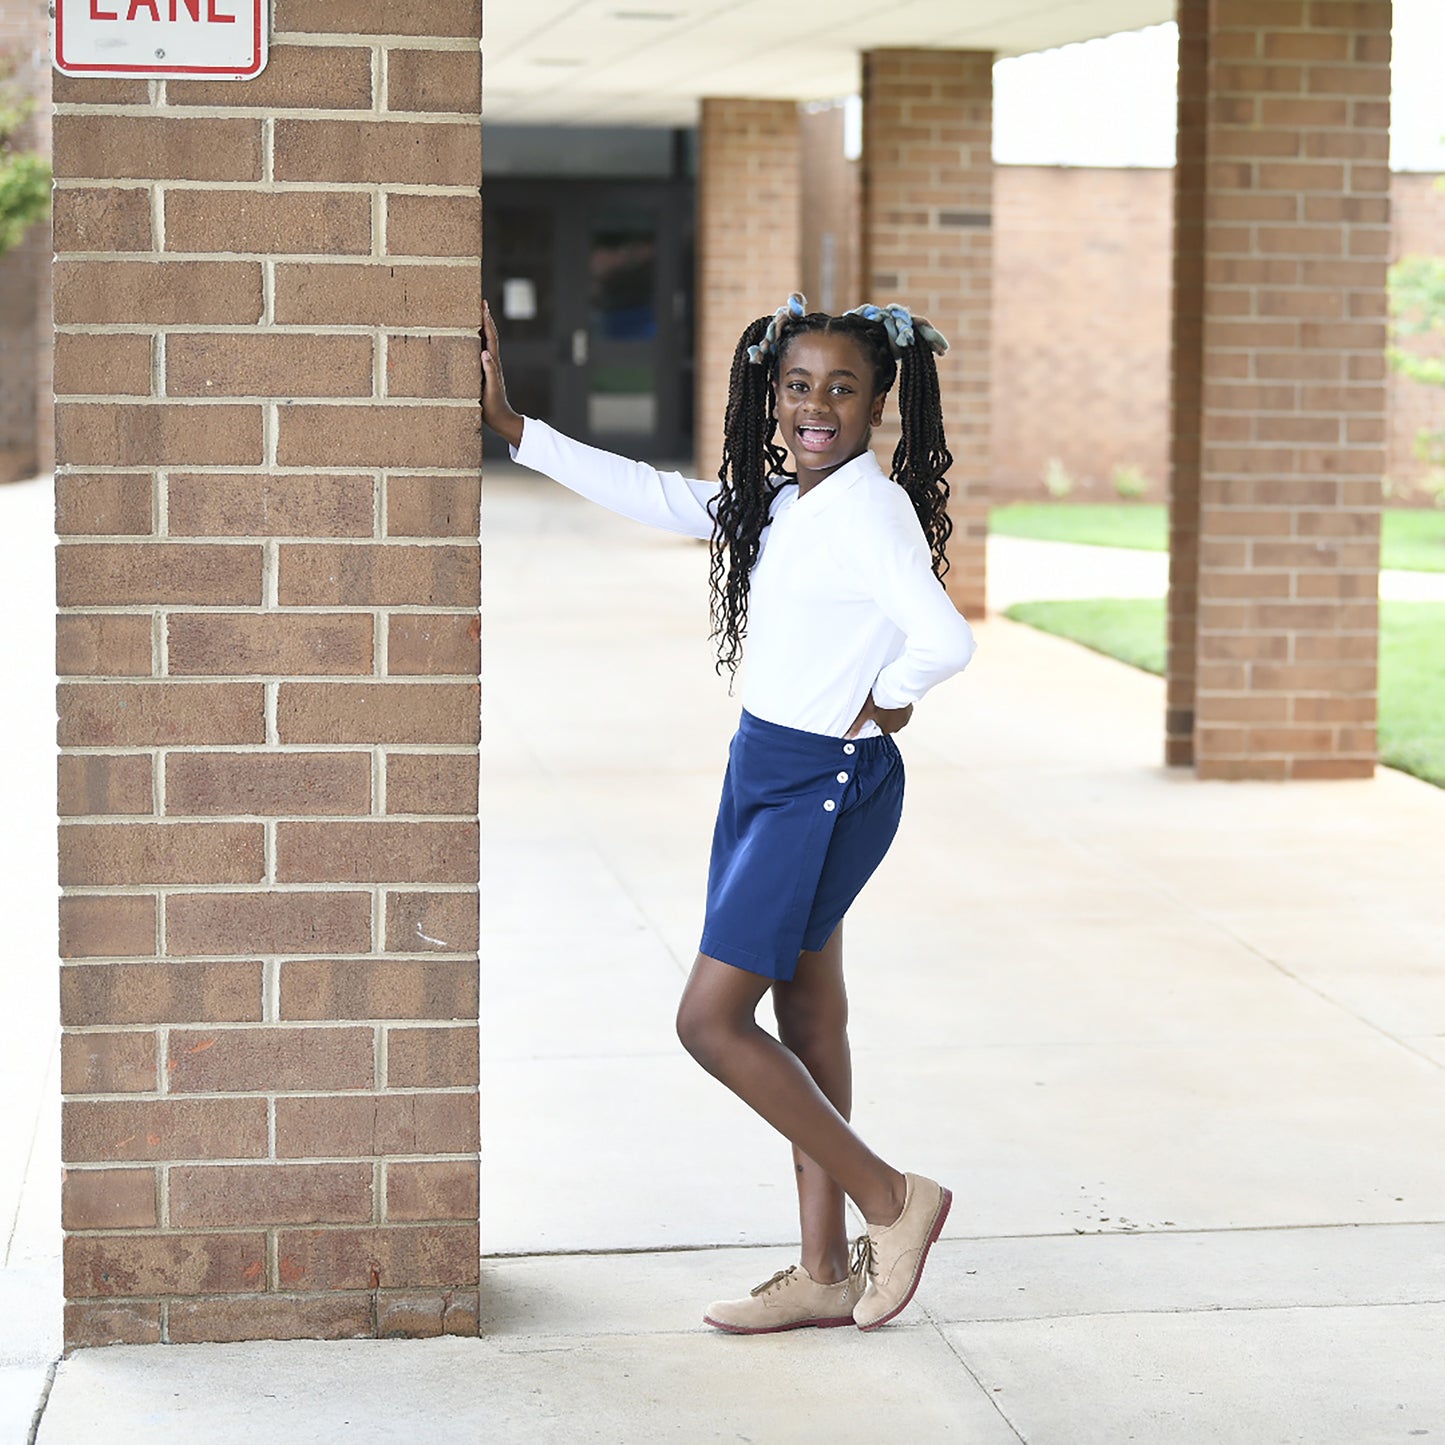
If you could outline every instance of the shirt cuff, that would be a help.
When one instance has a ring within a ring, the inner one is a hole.
[[[884,673],[880,673],[874,682],[871,690],[875,705],[886,710],[895,710],[909,705],[916,699],[901,697],[892,691],[885,679],[886,667]]]

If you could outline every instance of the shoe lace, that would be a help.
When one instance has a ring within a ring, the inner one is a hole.
[[[875,1263],[871,1236],[865,1231],[855,1239],[852,1246],[849,1267],[849,1276],[859,1293],[863,1291],[867,1281],[874,1275]]]
[[[757,1286],[750,1291],[750,1295],[754,1297],[758,1296],[782,1283],[796,1273],[797,1266],[790,1266],[777,1272],[768,1280]]]

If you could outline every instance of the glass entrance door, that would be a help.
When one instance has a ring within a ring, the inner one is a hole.
[[[585,442],[636,457],[684,459],[692,455],[692,195],[688,184],[502,180],[487,185],[483,283],[501,333],[509,393],[514,406]]]

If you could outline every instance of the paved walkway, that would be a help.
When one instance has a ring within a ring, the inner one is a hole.
[[[706,1300],[745,1289],[788,1261],[795,1229],[784,1148],[680,1053],[670,1015],[697,936],[708,836],[724,750],[738,706],[708,669],[704,548],[625,525],[544,485],[506,478],[487,488],[484,830],[484,1333],[481,1339],[89,1349],[61,1363],[38,1436],[40,1445],[125,1444],[183,1435],[209,1445],[404,1442],[437,1437],[513,1442],[956,1440],[1044,1445],[1358,1445],[1445,1435],[1445,902],[1438,883],[1445,794],[1395,772],[1350,784],[1208,785],[1159,766],[1163,705],[1159,680],[1003,620],[986,623],[970,673],[928,699],[903,737],[911,787],[902,835],[847,925],[860,1128],[888,1156],[951,1182],[957,1204],[917,1302],[889,1328],[732,1340],[698,1327]]]

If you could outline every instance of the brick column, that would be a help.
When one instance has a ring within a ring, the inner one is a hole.
[[[58,80],[56,224],[61,969],[66,1335],[67,1344],[474,1333],[477,1297],[476,773],[478,620],[479,7],[471,0],[382,9],[361,0],[277,0],[270,67],[251,83]]]
[[[1200,500],[1200,435],[1204,321],[1206,165],[1206,121],[1210,0],[1178,0],[1179,57],[1176,158],[1174,177],[1173,286],[1171,324],[1171,381],[1169,405],[1169,572],[1166,681],[1165,764],[1190,766],[1194,759]]]
[[[739,335],[749,322],[778,308],[802,283],[800,216],[799,116],[796,102],[705,97],[701,105],[699,147],[697,258],[697,375],[695,435],[699,476],[716,477],[720,459],[730,363]]]
[[[862,284],[866,299],[881,305],[897,300],[929,318],[949,337],[952,349],[939,368],[946,427],[953,456],[949,593],[963,612],[978,619],[985,614],[987,516],[990,468],[989,401],[993,165],[991,157],[992,53],[979,51],[881,50],[863,56],[864,147],[862,161]],[[886,468],[897,439],[896,425],[890,424],[876,438],[875,449]]]
[[[1176,327],[1176,545],[1189,541],[1190,358],[1187,312],[1191,287],[1200,297],[1196,657],[1187,648],[1189,558],[1176,563],[1171,613],[1170,760],[1184,761],[1193,660],[1193,758],[1201,778],[1368,777],[1374,767],[1380,483],[1384,460],[1386,263],[1389,245],[1387,142],[1391,5],[1385,0],[1215,0],[1182,7],[1181,95],[1204,98],[1202,159],[1197,136],[1186,137],[1192,175],[1204,166],[1202,275],[1193,280],[1187,254],[1177,264],[1186,315]],[[1181,229],[1198,205],[1181,174]]]

